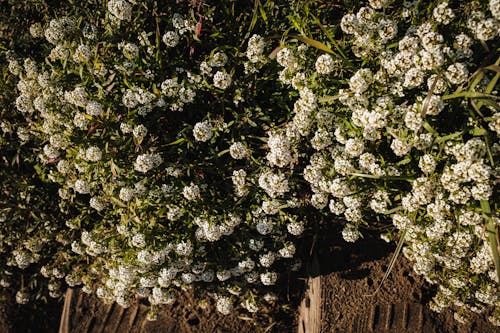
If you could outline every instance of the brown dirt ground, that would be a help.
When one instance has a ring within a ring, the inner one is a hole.
[[[321,266],[322,306],[322,319],[321,332],[358,333],[371,332],[418,333],[489,333],[500,332],[500,329],[490,324],[486,319],[486,315],[473,317],[469,324],[463,325],[454,320],[450,310],[437,313],[430,310],[427,304],[433,295],[433,289],[426,284],[422,278],[414,273],[410,262],[403,255],[399,256],[391,273],[377,294],[373,295],[390,263],[395,246],[374,238],[368,238],[353,244],[332,241],[336,236],[331,235],[320,242],[319,247],[322,251],[318,253]],[[338,236],[340,231],[334,231]]]

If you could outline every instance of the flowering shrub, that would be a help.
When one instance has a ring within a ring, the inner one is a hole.
[[[397,235],[406,245],[402,252],[414,262],[414,270],[431,283],[440,285],[431,305],[433,310],[440,311],[447,307],[453,307],[457,321],[466,321],[471,311],[481,313],[489,305],[497,308],[490,320],[499,325],[498,270],[494,264],[494,255],[498,264],[497,226],[499,221],[496,211],[498,171],[495,164],[498,158],[498,107],[495,86],[499,76],[497,69],[500,58],[489,50],[498,48],[498,1],[493,1],[482,7],[477,3],[467,8],[457,3],[438,2],[425,5],[425,9],[413,4],[398,6],[385,2],[370,1],[368,5],[342,17],[340,25],[344,38],[341,47],[352,52],[352,57],[332,48],[329,55],[309,49],[305,54],[303,44],[286,46],[277,53],[277,61],[283,69],[279,75],[281,81],[299,92],[299,97],[294,105],[292,120],[283,131],[289,143],[287,148],[308,159],[303,174],[312,191],[310,204],[320,211],[328,210],[346,222],[342,234],[346,241],[353,242],[360,238],[362,226],[377,226],[379,221],[392,220],[393,228],[385,226],[384,238],[391,239]],[[424,12],[432,12],[429,19]]]
[[[336,8],[300,1],[277,5],[271,1],[248,8],[235,8],[232,2],[186,4],[110,0],[92,16],[64,16],[32,25],[29,31],[43,54],[36,58],[21,58],[10,52],[6,54],[9,73],[17,78],[17,95],[13,104],[22,125],[16,129],[20,141],[32,140],[41,146],[37,154],[39,174],[58,185],[59,210],[62,217],[56,260],[48,260],[39,271],[53,282],[49,288],[55,296],[64,283],[95,293],[105,301],[127,306],[138,296],[147,298],[152,306],[174,302],[174,290],[190,287],[215,298],[218,311],[229,314],[237,303],[250,312],[257,312],[262,301],[276,300],[270,292],[283,272],[300,269],[300,258],[295,258],[297,240],[318,221],[344,224],[343,238],[350,243],[359,239],[364,228],[378,228],[386,240],[398,239],[405,244],[403,253],[414,262],[415,271],[440,288],[431,305],[437,311],[453,306],[457,320],[465,321],[469,313],[495,308],[491,321],[500,325],[498,286],[497,201],[499,113],[496,92],[498,65],[499,2],[463,4],[442,2],[393,4],[389,1],[373,1],[341,16],[334,14]],[[13,265],[23,270],[33,262],[17,259],[22,253],[40,253],[24,245],[10,251]],[[48,228],[47,240],[54,240],[56,231]],[[241,23],[227,27],[227,16]],[[273,37],[279,30],[282,44]]]

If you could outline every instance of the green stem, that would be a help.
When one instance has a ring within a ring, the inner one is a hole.
[[[368,174],[358,173],[350,173],[349,176],[353,176],[363,178],[373,179],[382,180],[403,180],[410,181],[414,180],[414,176],[380,176]]]
[[[464,91],[462,92],[449,94],[442,97],[442,100],[445,100],[459,98],[471,98],[482,99],[480,98],[487,99],[492,99],[499,100],[500,98],[499,96],[492,95],[490,94],[471,91]]]
[[[400,238],[398,242],[397,246],[389,264],[389,265],[380,283],[373,294],[366,296],[374,296],[381,288],[386,279],[388,278],[392,270],[393,269],[397,259],[398,258],[404,244],[406,234],[407,230],[405,229],[404,229]]]
[[[500,260],[498,238],[498,231],[493,219],[491,217],[491,208],[487,200],[481,200],[480,202],[483,213],[483,215],[487,221],[486,228],[488,234],[488,238],[490,245],[497,275],[498,281],[500,281]]]

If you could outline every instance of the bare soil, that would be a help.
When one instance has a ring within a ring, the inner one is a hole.
[[[335,235],[340,235],[339,231],[333,230],[332,234],[325,236],[318,248],[322,250],[319,254],[322,294],[321,318],[322,316],[321,332],[357,333],[372,332],[417,333],[489,333],[500,332],[498,328],[488,322],[485,315],[473,317],[469,324],[461,324],[454,320],[452,311],[448,310],[441,313],[435,313],[429,309],[428,304],[434,292],[422,278],[414,273],[411,263],[403,256],[399,256],[389,276],[378,292],[374,294],[388,267],[395,248],[394,244],[388,244],[377,238],[368,238],[349,245],[339,240],[335,241]]]

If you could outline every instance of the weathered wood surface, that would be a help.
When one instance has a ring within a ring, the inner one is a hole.
[[[313,259],[312,263],[308,269],[310,277],[307,279],[305,295],[300,305],[299,310],[298,333],[321,333],[321,308],[322,300],[321,277],[319,274],[319,263],[316,255]]]

